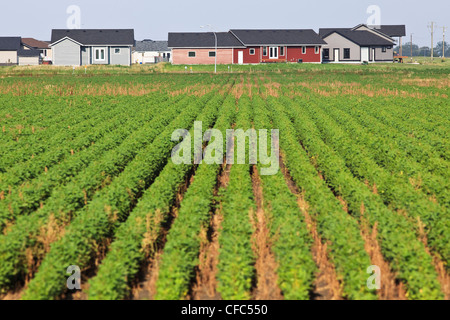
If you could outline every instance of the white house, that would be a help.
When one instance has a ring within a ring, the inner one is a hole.
[[[133,52],[133,63],[142,64],[147,64],[163,62],[172,62],[172,56],[171,51],[168,47],[168,41],[155,41],[147,39],[142,41],[136,41],[135,48]]]

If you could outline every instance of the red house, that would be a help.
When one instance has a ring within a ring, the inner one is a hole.
[[[322,63],[322,58],[321,49],[325,43],[314,30],[239,30],[235,29],[225,33],[216,33],[217,39],[217,62],[220,64],[253,64],[277,62],[289,62]],[[169,33],[169,46],[172,50],[173,56],[173,64],[213,64],[215,60],[215,38],[214,33]]]

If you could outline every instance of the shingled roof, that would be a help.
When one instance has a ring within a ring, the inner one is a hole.
[[[75,41],[84,45],[121,45],[134,46],[134,29],[75,29],[71,30],[67,29],[53,29],[52,34],[51,43],[53,44],[67,37]]]
[[[0,37],[0,51],[16,51],[20,50],[21,44],[21,38],[19,37]]]
[[[49,48],[49,44],[46,42],[37,40],[33,38],[22,38],[22,43],[27,46],[32,48],[43,49],[47,49]]]
[[[374,28],[376,30],[390,37],[401,37],[406,36],[406,26],[404,25],[381,25],[380,28]],[[369,26],[369,27],[373,28],[373,27]]]
[[[215,48],[215,40],[214,33],[210,32],[204,32],[200,33],[169,33],[168,48]],[[237,39],[231,33],[227,32],[216,32],[217,38],[217,43],[219,48],[223,48],[244,47],[242,43]]]
[[[229,31],[236,36],[239,40],[247,46],[272,45],[322,45],[326,44],[313,29],[285,29],[265,30],[235,29]]]
[[[135,50],[135,51],[140,52],[166,52],[171,50],[168,47],[168,41],[158,41],[148,40],[144,40],[142,41],[136,41]]]
[[[320,29],[319,32],[320,36],[324,39],[333,33],[336,33],[361,46],[389,46],[394,44],[394,41],[387,40],[387,39],[372,32],[368,31],[360,31],[341,28],[336,29]]]

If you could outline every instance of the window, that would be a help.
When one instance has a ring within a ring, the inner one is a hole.
[[[302,47],[302,54],[306,54],[306,47]]]
[[[115,48],[114,50],[114,54],[120,54],[121,53],[121,49],[119,48]]]
[[[171,55],[171,53],[167,53],[167,58],[170,59]]]
[[[100,61],[105,61],[105,49],[95,49],[95,60]]]
[[[210,51],[209,53],[209,57],[215,57],[216,55],[215,51]]]
[[[323,59],[325,60],[329,60],[329,49],[323,49]]]
[[[392,49],[392,46],[388,46],[387,49],[390,49],[388,50]]]
[[[263,56],[267,56],[268,52],[268,47],[263,47]]]
[[[319,46],[315,46],[315,54],[319,54]]]
[[[277,59],[278,57],[278,47],[270,47],[269,52],[269,58],[273,59]]]
[[[280,47],[280,56],[284,56],[284,50],[285,52],[284,48],[285,49],[284,47]]]
[[[387,50],[386,46],[383,46],[382,48],[382,52],[386,52]]]
[[[249,50],[249,54],[251,55],[255,55],[255,48],[254,50],[253,48]]]
[[[350,49],[348,48],[344,48],[344,59],[350,59]]]
[[[196,57],[196,52],[190,51],[192,52],[188,52],[188,57]]]

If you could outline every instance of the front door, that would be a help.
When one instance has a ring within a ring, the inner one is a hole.
[[[361,62],[369,62],[369,48],[367,47],[362,47],[361,50]]]
[[[375,48],[372,48],[372,61],[375,62]]]
[[[339,62],[340,58],[339,55],[339,49],[334,49],[334,62]]]
[[[238,51],[238,64],[241,65],[244,63],[244,52],[242,51]]]
[[[270,47],[269,52],[269,58],[272,59],[278,59],[278,47]]]

